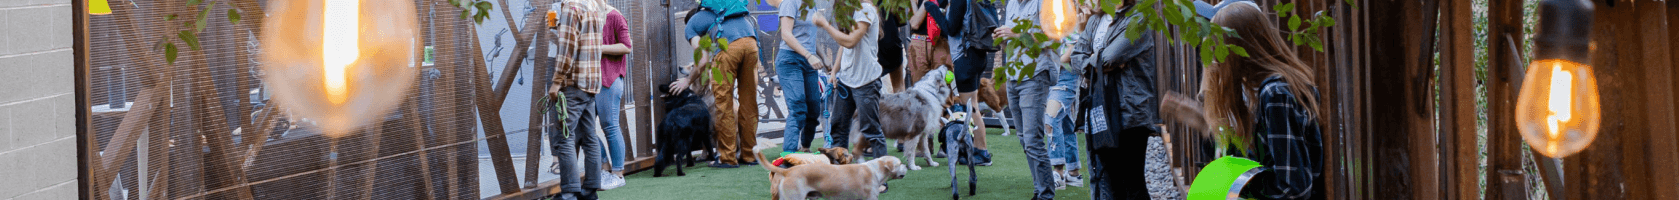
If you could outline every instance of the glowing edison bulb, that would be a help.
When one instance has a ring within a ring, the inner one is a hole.
[[[1071,0],[1049,0],[1040,9],[1040,21],[1045,23],[1039,25],[1040,29],[1048,36],[1052,39],[1057,40],[1065,36],[1076,21],[1071,19],[1077,14],[1070,11]]]
[[[306,120],[314,122],[323,135],[335,138],[358,132],[361,127],[376,123],[388,116],[408,97],[413,96],[412,87],[418,76],[417,65],[423,56],[423,42],[419,36],[418,13],[413,1],[348,0],[286,0],[282,1],[267,1],[260,37],[262,50],[263,90],[271,93],[274,104],[288,110],[288,117],[295,121]]]
[[[1553,141],[1561,140],[1562,134],[1558,124],[1567,122],[1571,117],[1570,112],[1571,92],[1572,86],[1571,82],[1573,78],[1571,72],[1563,71],[1560,63],[1554,63],[1552,69],[1551,90],[1551,94],[1548,107],[1551,114],[1546,120],[1549,127],[1548,140]],[[1559,146],[1556,142],[1550,142],[1545,150],[1554,152],[1558,150]]]
[[[357,60],[359,53],[359,28],[359,0],[327,0],[324,11],[322,39],[322,48],[324,79],[328,100],[335,104],[340,104],[346,101],[348,97],[348,91],[346,69]]]
[[[1558,59],[1536,61],[1528,70],[1525,77],[1528,81],[1521,86],[1521,92],[1518,98],[1515,117],[1518,127],[1527,143],[1539,153],[1552,157],[1562,157],[1576,153],[1589,146],[1596,134],[1600,121],[1600,103],[1595,81],[1589,66]]]

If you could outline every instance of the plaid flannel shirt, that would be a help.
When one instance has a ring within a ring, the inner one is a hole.
[[[558,92],[560,88],[574,86],[591,94],[596,93],[602,88],[602,71],[601,67],[602,51],[602,35],[606,15],[608,10],[602,5],[598,5],[592,0],[564,0],[551,6],[557,13],[555,30],[557,34],[555,40],[557,52],[556,59],[556,68],[550,92]]]
[[[1259,161],[1272,168],[1272,175],[1258,179],[1252,192],[1263,199],[1303,199],[1322,198],[1321,172],[1323,168],[1321,151],[1322,147],[1321,131],[1311,111],[1298,102],[1295,95],[1314,95],[1316,91],[1290,91],[1288,83],[1279,76],[1272,76],[1264,81],[1258,98],[1259,106],[1257,123],[1262,151]]]

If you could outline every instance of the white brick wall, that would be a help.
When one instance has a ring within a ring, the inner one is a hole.
[[[57,0],[0,0],[0,170],[0,195],[0,199],[77,199],[77,176],[73,62],[72,39],[72,8],[69,1]]]

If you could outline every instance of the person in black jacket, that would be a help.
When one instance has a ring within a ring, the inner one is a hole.
[[[922,26],[921,20],[930,17],[941,30],[939,34],[945,38],[943,43],[938,43],[933,49],[948,48],[949,56],[953,57],[952,63],[955,81],[962,102],[965,102],[968,108],[975,108],[977,104],[977,92],[980,87],[981,74],[991,69],[992,61],[988,51],[973,48],[969,45],[962,44],[962,31],[965,27],[968,7],[972,0],[929,0],[917,7],[913,18],[909,21],[911,28],[918,28]],[[974,144],[978,151],[977,161],[971,161],[983,166],[991,166],[991,156],[983,129],[974,133]],[[970,122],[974,122],[976,127],[986,127],[979,114],[970,115]],[[960,157],[957,164],[964,164],[970,162],[966,157]]]
[[[1083,89],[1080,106],[1086,115],[1080,116],[1089,126],[1087,137],[1089,172],[1092,176],[1090,189],[1094,199],[1149,199],[1144,175],[1146,155],[1147,137],[1158,132],[1160,98],[1156,95],[1153,34],[1143,34],[1137,39],[1127,39],[1124,35],[1128,24],[1140,20],[1140,16],[1121,16],[1131,7],[1124,7],[1113,13],[1096,13],[1086,18],[1083,32],[1070,57],[1073,68],[1083,70],[1090,86]]]

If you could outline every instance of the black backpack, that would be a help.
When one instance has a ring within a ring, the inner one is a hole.
[[[967,7],[963,30],[961,30],[962,40],[969,49],[983,50],[989,52],[993,52],[1001,50],[999,46],[993,43],[994,39],[991,32],[1002,24],[1000,17],[996,9],[996,1],[1003,1],[1001,0],[973,0]]]

